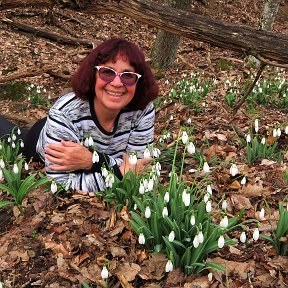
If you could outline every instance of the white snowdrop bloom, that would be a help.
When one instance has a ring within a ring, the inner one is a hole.
[[[109,172],[105,167],[102,167],[101,169],[101,173],[104,178],[106,178],[108,176]]]
[[[255,119],[255,123],[253,124],[255,124],[254,128],[256,133],[258,133],[259,129],[259,120],[257,119]]]
[[[158,141],[159,143],[163,143],[164,141],[162,137],[160,137]]]
[[[188,146],[187,144],[187,149],[188,153],[193,155],[195,152],[196,151],[195,146],[192,142],[189,142]]]
[[[145,213],[145,218],[147,218],[147,219],[151,217],[151,210],[149,206],[146,206],[145,211],[144,215]]]
[[[48,91],[44,88],[43,91],[45,93]]]
[[[26,98],[29,100],[27,101],[31,101],[31,97]]]
[[[166,192],[164,196],[164,201],[167,203],[169,203],[170,197],[169,192]]]
[[[206,212],[209,213],[212,211],[212,205],[211,201],[207,201],[206,206]]]
[[[245,185],[247,181],[246,177],[244,176],[241,180],[240,184],[241,182],[241,185]]]
[[[0,168],[3,168],[1,169],[5,168],[5,164],[3,159],[0,159]]]
[[[12,141],[15,141],[16,139],[16,135],[14,134],[12,134]]]
[[[157,158],[159,157],[161,153],[159,149],[158,148],[154,148],[153,151],[153,155],[156,159]]]
[[[273,129],[273,130],[272,134],[275,139],[277,136],[277,129]]]
[[[143,185],[145,189],[148,189],[148,185],[149,181],[146,179],[143,180]]]
[[[200,243],[199,242],[198,235],[196,235],[193,241],[193,247],[196,248],[198,247]]]
[[[0,149],[1,151],[3,147],[2,146],[0,142]]]
[[[232,177],[236,176],[238,173],[238,168],[236,164],[234,163],[233,163],[230,168],[230,173]]]
[[[261,142],[262,145],[265,145],[266,141],[265,137],[262,137]]]
[[[99,156],[97,152],[97,151],[94,150],[92,157],[92,163],[98,163],[100,159],[99,160]]]
[[[182,200],[185,206],[188,207],[190,204],[191,196],[190,198],[190,193],[187,193],[186,189],[184,189],[182,193]]]
[[[57,185],[55,181],[53,180],[52,180],[50,189],[53,194],[55,194],[57,191]]]
[[[148,185],[147,187],[148,191],[152,192],[150,191],[152,191],[154,186],[154,182],[153,178],[149,178]]]
[[[113,173],[109,173],[105,179],[105,183],[107,188],[112,188],[114,181],[115,183],[115,178]]]
[[[161,171],[161,164],[158,162],[156,162],[155,166],[156,170]]]
[[[228,205],[227,206],[227,201],[224,199],[222,203],[222,209],[225,210],[226,210]]]
[[[18,128],[17,130],[17,134],[20,135],[21,134],[21,130]]]
[[[192,122],[191,118],[188,118],[187,120],[187,124],[189,124],[189,126]]]
[[[168,260],[165,267],[165,270],[167,273],[173,271],[173,264],[171,260]]]
[[[134,210],[136,211],[138,207],[136,203],[135,202],[133,209]]]
[[[13,171],[16,175],[19,171],[17,164],[14,164],[13,169]]]
[[[170,140],[171,136],[170,132],[167,132],[166,137],[168,140],[169,138]]]
[[[207,203],[208,202],[210,198],[210,194],[206,193],[203,198],[204,203]]]
[[[194,214],[192,214],[190,219],[190,223],[193,227],[195,225],[196,221]]]
[[[285,134],[288,135],[288,126],[286,126],[285,129]]]
[[[225,240],[222,234],[218,239],[218,246],[220,249],[224,247],[225,243]]]
[[[175,238],[175,232],[173,231],[171,231],[168,237],[168,240],[171,242],[173,242]]]
[[[193,169],[189,169],[188,171],[189,173],[193,173],[197,171],[198,170],[191,168]]]
[[[259,239],[259,229],[257,228],[256,227],[253,233],[253,240],[256,241]]]
[[[16,146],[14,142],[12,142],[11,147],[14,149]]]
[[[108,270],[106,266],[103,266],[101,273],[101,278],[104,280],[108,278],[109,274]]]
[[[221,221],[220,222],[220,227],[225,229],[226,228],[228,227],[228,222],[229,224],[228,217],[225,215]]]
[[[208,277],[208,281],[211,282],[213,280],[213,276],[212,272],[210,272],[207,277]]]
[[[280,137],[281,135],[281,129],[279,128],[277,128],[276,133],[277,131],[277,136]]]
[[[248,134],[246,136],[246,142],[249,143],[251,142],[251,136],[252,135]]]
[[[138,239],[138,243],[142,245],[146,244],[145,243],[145,237],[143,233],[140,233]]]
[[[162,211],[162,214],[163,218],[168,217],[168,211],[167,207],[164,207]]]
[[[200,244],[204,242],[204,236],[202,232],[203,231],[200,231],[197,236],[198,236],[198,240]]]
[[[1,168],[0,170],[0,180],[4,179],[3,178],[3,172]]]
[[[11,141],[11,137],[9,136],[7,140],[8,143],[12,142]]]
[[[208,184],[207,187],[207,192],[211,197],[212,195],[212,188],[210,184]]]
[[[264,220],[265,218],[265,210],[266,209],[262,208],[259,213],[259,218],[260,220]]]
[[[139,189],[139,193],[143,195],[145,191],[145,188],[143,183],[140,183]]]
[[[21,139],[20,143],[20,147],[23,148],[24,147],[24,143]]]
[[[144,151],[143,157],[145,158],[143,159],[149,159],[151,156],[150,151],[148,147],[146,147]]]
[[[29,166],[28,166],[27,162],[25,162],[24,167],[24,168],[27,172],[29,170]]]
[[[207,173],[211,170],[210,169],[209,165],[206,161],[203,166],[203,172]]]
[[[132,154],[130,155],[129,156],[129,160],[128,160],[130,165],[136,165],[137,163],[137,158],[136,154]]]
[[[89,138],[85,138],[84,142],[84,146],[87,147],[89,147]]]
[[[260,94],[261,92],[262,94],[262,90],[263,91],[261,87],[260,86],[258,90]]]
[[[164,83],[167,85],[169,84],[169,80],[167,78],[167,81],[166,79]]]
[[[240,236],[240,241],[243,243],[247,242],[246,241],[246,233],[243,231]]]
[[[90,136],[88,139],[88,146],[93,146],[94,142],[92,137]]]
[[[181,139],[184,145],[185,144],[187,143],[189,139],[188,135],[186,131],[183,131]]]
[[[171,122],[174,118],[173,115],[171,115],[170,118]]]

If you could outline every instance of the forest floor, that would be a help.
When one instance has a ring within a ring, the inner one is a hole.
[[[272,245],[262,239],[256,242],[251,239],[252,232],[247,232],[248,242],[222,248],[208,257],[215,262],[225,264],[226,272],[213,272],[213,278],[210,282],[205,271],[199,275],[186,276],[178,269],[165,273],[166,256],[150,253],[138,244],[137,237],[132,232],[126,218],[108,209],[104,203],[79,191],[54,197],[50,192],[45,193],[35,190],[24,203],[25,213],[20,215],[11,207],[0,210],[0,280],[7,287],[82,287],[83,282],[93,287],[105,287],[100,275],[105,258],[110,260],[109,287],[204,287],[288,287],[288,257],[278,255]],[[263,105],[252,101],[249,107],[246,102],[235,114],[225,100],[228,80],[243,94],[243,85],[251,81],[248,75],[257,71],[244,61],[244,55],[189,39],[182,39],[180,44],[175,62],[170,69],[157,74],[161,97],[157,105],[155,141],[159,144],[164,133],[169,131],[176,140],[180,126],[187,126],[187,119],[192,119],[193,141],[204,148],[204,156],[209,160],[215,155],[225,164],[211,174],[213,194],[216,201],[226,194],[229,215],[236,215],[242,208],[246,208],[245,219],[254,218],[262,221],[259,230],[263,233],[272,233],[279,215],[278,203],[287,199],[288,185],[288,135],[283,132],[288,123],[287,108],[279,107],[268,97]],[[28,70],[38,71],[38,75],[20,77],[16,81],[19,85],[10,86],[0,85],[0,114],[15,122],[21,127],[29,127],[47,114],[47,99],[51,103],[70,89],[69,78],[83,58],[91,51],[83,45],[66,45],[17,30],[1,20],[7,18],[66,35],[67,32],[48,21],[48,10],[31,8],[0,11],[0,30],[1,58],[0,79],[18,72],[25,75]],[[134,42],[144,50],[147,60],[158,30],[129,18],[112,15],[93,16],[65,9],[54,8],[53,15],[55,20],[70,31],[73,37],[90,40],[96,44],[111,37],[122,37]],[[235,23],[257,27],[260,16],[262,1],[236,0],[210,0],[205,5],[200,1],[192,1],[191,10],[199,14]],[[192,106],[184,105],[179,99],[169,103],[169,93],[180,79],[192,72],[204,79],[217,82],[204,99],[199,100],[199,112]],[[241,142],[245,141],[245,135],[252,131],[256,117],[260,122],[260,134],[268,138],[271,143],[278,143],[276,152],[281,156],[278,161],[261,159],[248,166],[245,149]],[[284,1],[275,20],[274,31],[288,34],[288,2]],[[247,183],[241,186],[239,178],[232,177],[229,173],[231,158],[235,159],[241,177],[246,174]],[[262,81],[278,72],[287,82],[288,70],[269,67],[262,74]],[[37,99],[21,86],[22,82],[40,86],[42,98]],[[186,162],[184,176],[188,181],[196,175],[190,172],[195,162]],[[280,127],[282,132],[281,136],[271,137],[272,129]],[[259,211],[265,207],[265,220],[259,219]],[[34,170],[44,168],[33,163]],[[0,191],[0,201],[6,195]],[[167,145],[162,144],[162,149],[167,149]],[[164,167],[163,174],[169,171]]]

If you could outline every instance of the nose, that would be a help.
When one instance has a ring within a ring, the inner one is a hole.
[[[119,87],[119,86],[123,86],[123,84],[120,79],[120,75],[116,75],[116,77],[112,80],[114,81],[110,82],[111,85]]]

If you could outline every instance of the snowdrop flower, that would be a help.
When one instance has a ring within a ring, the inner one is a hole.
[[[14,142],[13,141],[11,145],[13,149],[16,147]]]
[[[146,206],[145,213],[145,218],[147,218],[147,219],[151,217],[151,210],[149,206]]]
[[[206,206],[206,212],[209,213],[211,212],[212,208],[212,206],[211,201],[207,201]]]
[[[192,142],[188,142],[190,143],[187,145],[187,150],[189,154],[194,154],[196,149],[195,150],[195,146]]]
[[[2,150],[2,146],[0,142],[0,150]]]
[[[187,123],[188,124],[190,125],[192,122],[191,118],[188,118]]]
[[[53,194],[55,194],[57,191],[57,185],[55,181],[53,179],[51,185],[50,189]]]
[[[203,198],[204,203],[207,203],[209,201],[210,197],[211,196],[207,193],[206,193]]]
[[[246,241],[246,233],[243,231],[240,236],[240,241],[243,243],[247,242]]]
[[[198,235],[196,235],[193,241],[193,247],[196,248],[198,247],[200,243],[199,242]]]
[[[139,192],[139,193],[143,195],[145,191],[145,188],[143,183],[141,182],[140,181]]]
[[[170,197],[169,192],[166,192],[164,196],[164,201],[167,203],[169,203]]]
[[[107,270],[106,266],[103,266],[101,273],[101,276],[103,280],[107,279],[109,275],[108,268]]]
[[[175,238],[175,232],[173,231],[171,231],[168,237],[169,242],[173,242]]]
[[[186,131],[183,131],[181,139],[182,139],[183,144],[186,144],[187,143],[189,139],[188,135]]]
[[[8,137],[7,142],[10,143],[11,141],[11,137]]]
[[[169,84],[169,80],[167,78],[167,81],[166,79],[164,83],[167,85]]]
[[[264,220],[265,218],[265,210],[266,209],[262,208],[259,213],[259,218],[260,220]]]
[[[89,139],[87,138],[85,138],[84,142],[84,146],[87,147],[89,147]]]
[[[155,167],[157,171],[161,171],[161,164],[158,162],[156,162]]]
[[[280,137],[281,135],[281,129],[279,128],[277,128],[276,133],[277,131],[277,136]]]
[[[207,277],[208,277],[208,281],[211,282],[213,280],[213,276],[212,272],[210,272]]]
[[[174,118],[173,115],[171,115],[170,118],[171,122]]]
[[[13,171],[16,175],[19,171],[17,164],[14,164],[13,169]]]
[[[24,147],[24,143],[21,139],[20,143],[20,147],[23,148]]]
[[[3,172],[1,168],[0,169],[0,180],[2,180],[3,176]]]
[[[182,200],[185,206],[188,207],[190,204],[190,197],[191,199],[189,192],[188,194],[185,188],[182,193]]]
[[[203,166],[203,172],[207,173],[211,170],[210,169],[209,165],[206,161]]]
[[[261,144],[264,145],[265,145],[266,141],[265,137],[264,136],[261,140]]]
[[[138,243],[142,245],[146,244],[145,243],[145,237],[143,233],[140,233],[138,239]]]
[[[255,128],[254,126],[255,129],[256,134],[259,130],[259,120],[257,119],[255,119]]]
[[[286,126],[285,129],[285,134],[288,135],[288,126]]]
[[[163,218],[168,217],[168,211],[167,207],[164,207],[162,212],[162,216]]]
[[[156,159],[157,158],[159,157],[161,153],[159,149],[158,148],[154,148],[153,151],[153,155]]]
[[[247,134],[246,138],[246,142],[249,143],[251,142],[251,135],[249,134]]]
[[[151,156],[150,151],[148,147],[146,147],[144,151],[143,157],[145,158],[143,159],[149,159]]]
[[[223,200],[222,205],[222,209],[225,210],[227,209],[227,201],[225,200]]]
[[[109,172],[105,167],[102,167],[101,169],[101,173],[104,178],[106,178],[108,176]]]
[[[194,214],[192,214],[190,219],[190,223],[193,227],[195,225],[196,221]]]
[[[226,228],[228,227],[228,222],[229,224],[228,217],[225,215],[221,221],[220,222],[220,227],[225,229]]]
[[[29,168],[27,162],[25,162],[24,167],[24,168],[27,172]]]
[[[220,249],[224,247],[225,243],[225,240],[222,234],[218,239],[218,246]]]
[[[277,130],[275,129],[274,128],[272,134],[275,139],[277,136]]]
[[[165,267],[165,270],[167,273],[173,271],[173,264],[171,260],[168,260]]]
[[[3,159],[0,159],[0,168],[3,168],[1,169],[5,168],[5,164]]]
[[[256,227],[253,233],[253,240],[256,241],[259,239],[259,229],[257,228]]]
[[[199,243],[203,243],[204,241],[204,236],[202,232],[203,231],[200,231],[197,236],[198,236],[198,239]]]
[[[230,168],[230,173],[232,176],[233,177],[237,175],[238,173],[238,169],[237,165],[233,163]]]
[[[210,184],[208,185],[207,186],[207,192],[211,197],[212,195],[212,189]]]
[[[136,203],[135,202],[133,209],[134,210],[136,211],[138,207]]]
[[[93,146],[94,142],[92,137],[90,136],[88,139],[88,146]]]
[[[149,178],[148,187],[147,185],[147,190],[151,192],[152,191],[154,186],[154,182],[153,178]]]
[[[97,152],[97,151],[94,150],[92,157],[92,163],[98,163],[100,159],[99,160],[99,156]]]
[[[14,134],[12,134],[12,140],[15,141],[16,139],[16,135]]]
[[[241,185],[245,185],[247,181],[246,177],[244,176],[241,180],[240,184],[241,182]]]
[[[112,188],[114,181],[115,183],[115,178],[113,173],[109,173],[106,178],[105,181],[105,183],[107,188]]]
[[[137,163],[137,158],[136,154],[133,154],[129,155],[129,164],[132,165],[136,165]]]

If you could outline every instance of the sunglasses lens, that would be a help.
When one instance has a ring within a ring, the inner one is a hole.
[[[124,72],[120,74],[120,79],[121,81],[124,85],[131,86],[137,83],[138,79],[138,75],[132,72]],[[113,81],[116,76],[117,75],[115,71],[109,68],[105,67],[101,67],[99,70],[99,77],[104,81],[108,82],[108,83]]]

